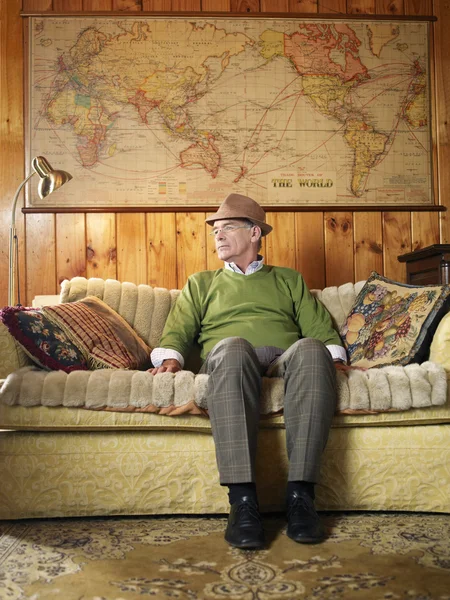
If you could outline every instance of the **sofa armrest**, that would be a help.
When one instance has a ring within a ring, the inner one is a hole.
[[[32,303],[32,307],[39,308],[45,306],[59,304],[60,302],[60,295],[38,295],[33,298]]]
[[[11,373],[23,366],[34,364],[31,360],[11,335],[5,325],[0,321],[0,378],[5,378]]]
[[[429,360],[442,365],[449,374],[450,372],[450,312],[448,312],[441,320],[434,334],[430,347],[430,353]]]

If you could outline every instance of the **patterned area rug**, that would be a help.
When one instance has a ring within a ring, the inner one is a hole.
[[[76,519],[0,522],[0,599],[127,600],[141,598],[189,600],[203,599],[224,600],[307,600],[396,599],[407,600],[450,599],[450,515],[333,513],[324,516],[329,535],[325,543],[318,545],[298,545],[286,537],[284,519],[272,516],[264,518],[268,542],[267,549],[260,551],[240,551],[229,547],[223,540],[225,518],[130,518]]]

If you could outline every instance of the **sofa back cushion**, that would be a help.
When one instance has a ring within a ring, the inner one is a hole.
[[[171,307],[179,293],[179,290],[170,290],[163,288],[156,288],[144,284],[138,285],[128,282],[120,282],[116,280],[108,279],[76,277],[70,280],[65,280],[61,285],[61,303],[78,301],[88,296],[95,296],[104,302],[121,316],[134,330],[145,343],[151,348],[157,347],[162,334],[163,327]]]
[[[128,282],[121,282],[109,279],[76,277],[70,280],[65,280],[61,286],[61,302],[73,302],[90,295],[95,296],[101,299],[126,320],[147,345],[153,348],[158,346],[161,337],[165,322],[171,307],[178,297],[180,290],[170,290],[142,284],[138,285]],[[341,326],[348,314],[358,294],[364,285],[364,280],[355,284],[347,283],[338,287],[334,286],[318,290],[312,290],[312,294],[322,302],[331,314],[336,330]]]
[[[364,285],[366,281],[360,281],[354,284],[352,283],[347,283],[340,286],[333,286],[327,287],[322,290],[311,290],[311,292],[327,309],[332,317],[334,326],[338,332],[345,320],[357,297]]]

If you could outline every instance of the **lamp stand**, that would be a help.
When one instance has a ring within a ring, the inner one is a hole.
[[[18,241],[15,223],[15,215],[17,202],[22,188],[35,173],[35,171],[32,171],[29,176],[26,177],[18,187],[14,197],[12,207],[11,222],[9,234],[9,268],[8,291],[8,306],[13,306],[15,298],[16,276],[17,267],[18,245]]]

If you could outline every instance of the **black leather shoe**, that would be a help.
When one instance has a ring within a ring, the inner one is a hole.
[[[238,548],[247,549],[258,549],[264,547],[264,535],[261,517],[257,503],[250,496],[243,496],[241,499],[232,504],[225,534],[225,540],[231,545]]]
[[[306,493],[299,493],[295,491],[287,497],[287,521],[288,519],[287,533],[288,537],[299,543],[317,543],[322,542],[325,538],[325,529],[314,507],[314,500]]]

